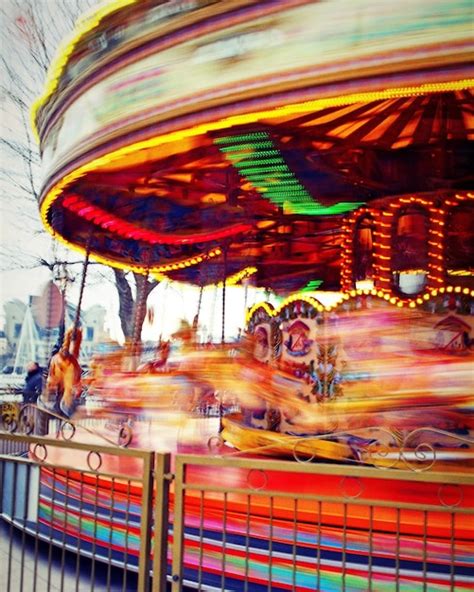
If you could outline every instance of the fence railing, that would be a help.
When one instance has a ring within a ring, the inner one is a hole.
[[[473,478],[467,475],[383,470],[366,467],[353,467],[246,458],[177,456],[176,467],[172,581],[175,592],[191,580],[204,589],[261,591],[265,590],[375,590],[469,590],[474,583],[473,558]]]
[[[164,496],[159,489],[168,484],[164,476],[168,461],[166,455],[157,456],[149,451],[75,442],[45,437],[0,433],[0,440],[15,445],[21,444],[26,451],[26,456],[0,454],[0,476],[1,482],[0,515],[8,526],[7,536],[2,537],[2,573],[6,575],[7,590],[68,590],[84,590],[84,581],[91,589],[148,591],[151,587],[150,574],[154,573],[157,582],[164,581],[166,576],[166,561],[162,561],[163,533],[167,531],[166,523],[154,532],[154,517],[162,513]],[[160,554],[152,570],[152,545]],[[160,508],[154,508],[155,501],[160,504]]]
[[[23,447],[23,455],[0,454],[1,499],[0,573],[6,574],[2,583],[7,591],[80,590],[165,591],[169,579],[173,592],[186,588],[227,591],[365,591],[470,590],[473,586],[474,480],[470,474],[389,470],[366,467],[284,461],[219,455],[176,455],[171,473],[169,454],[68,440],[67,422],[63,422],[55,438],[0,432],[0,442]]]

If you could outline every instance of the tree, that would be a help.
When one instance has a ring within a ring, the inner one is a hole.
[[[3,113],[0,145],[4,155],[0,181],[5,196],[15,196],[12,200],[3,200],[5,209],[4,216],[12,221],[15,237],[24,235],[25,226],[39,239],[48,236],[41,225],[37,211],[41,179],[39,150],[30,128],[30,105],[42,90],[48,68],[62,39],[73,29],[76,18],[96,5],[95,0],[6,0],[0,9],[2,23],[1,40],[4,51],[0,58],[1,92]],[[96,274],[101,282],[105,276],[113,278],[118,294],[121,326],[126,339],[134,338],[134,327],[142,327],[146,313],[145,306],[139,306],[141,289],[146,297],[159,282],[137,274],[130,274],[114,269],[112,276],[106,269]],[[14,266],[29,269],[39,266],[45,266],[52,269],[60,262],[67,261],[70,266],[80,262],[70,260],[69,252],[56,243],[43,240],[39,252],[36,246],[30,254],[24,247],[32,242],[23,239],[19,245],[9,248],[5,241],[1,246],[0,255],[3,269]],[[23,255],[21,262],[18,256],[19,247]],[[133,282],[136,288],[134,297]]]
[[[151,291],[160,283],[141,274],[133,273],[136,286],[136,297],[134,298],[132,293],[131,286],[124,272],[118,269],[114,269],[115,281],[119,296],[119,315],[121,323],[121,327],[125,337],[129,339],[135,338],[139,340],[138,328],[142,328],[146,315],[146,300]]]

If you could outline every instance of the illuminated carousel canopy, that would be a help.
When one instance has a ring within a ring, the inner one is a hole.
[[[46,171],[40,207],[46,227],[60,239],[110,264],[145,272],[159,273],[202,285],[232,276],[242,279],[251,274],[256,284],[284,293],[317,285],[326,290],[340,288],[344,217],[373,202],[383,209],[394,195],[436,194],[436,208],[460,192],[470,200],[473,127],[470,2],[400,2],[388,9],[371,1],[349,4],[338,2],[205,2],[131,3],[83,21],[80,30],[51,71],[44,95],[36,102],[34,113]]]

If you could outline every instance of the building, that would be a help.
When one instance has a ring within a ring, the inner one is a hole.
[[[5,331],[0,331],[0,363],[2,368],[8,358],[9,349],[8,344],[8,342],[6,336]]]
[[[46,329],[39,318],[38,297],[31,295],[28,305],[18,300],[12,300],[4,305],[5,320],[4,339],[0,336],[0,356],[4,349],[6,353],[2,359],[4,366],[11,366],[14,373],[22,374],[27,363],[32,360],[36,360],[42,365],[46,365],[59,338],[62,321]],[[81,347],[80,361],[83,365],[88,361],[99,343],[108,338],[104,330],[104,325],[106,309],[98,304],[80,313],[80,322],[83,332],[83,339]],[[73,325],[77,309],[67,302],[64,311],[64,323],[66,327]]]
[[[26,310],[26,304],[16,299],[4,304],[5,322],[4,331],[7,343],[8,353],[11,357],[16,352],[21,332],[21,330]]]

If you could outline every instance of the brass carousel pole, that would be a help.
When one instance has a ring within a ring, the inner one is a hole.
[[[225,344],[225,323],[226,301],[226,288],[227,266],[227,253],[228,245],[223,246],[223,258],[224,256],[223,265],[223,278],[222,301],[222,316],[221,337],[221,344]]]
[[[204,285],[201,277],[201,284],[200,286],[198,302],[196,314],[193,320],[193,326],[194,338],[195,344],[198,344],[198,335],[199,323],[199,319],[202,303]]]
[[[90,256],[90,238],[87,244],[86,252],[86,256],[83,264],[83,268],[81,280],[81,284],[79,294],[79,298],[77,306],[76,313],[73,326],[73,341],[76,337],[76,332],[78,327],[80,323],[80,316],[85,285]]]

